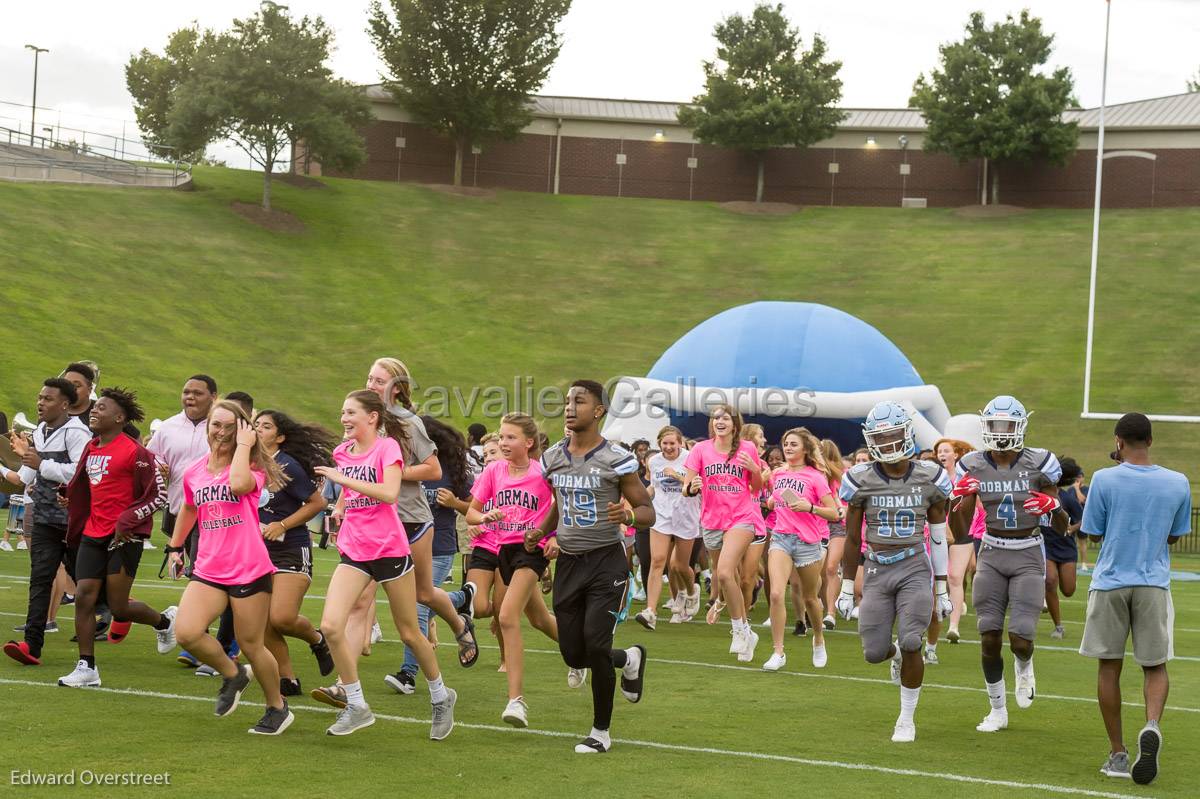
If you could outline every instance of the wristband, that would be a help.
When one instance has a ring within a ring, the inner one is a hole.
[[[841,593],[853,596],[854,592],[854,587],[855,581],[852,579],[842,578]]]
[[[634,510],[631,508],[629,511],[629,520],[626,526],[634,527],[636,523],[636,516]]]
[[[944,594],[948,593],[948,589],[947,580],[939,578],[935,580],[935,594]]]

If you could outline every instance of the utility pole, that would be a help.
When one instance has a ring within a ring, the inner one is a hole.
[[[30,44],[26,44],[25,48],[33,51],[35,55],[35,63],[33,83],[33,95],[31,109],[31,118],[30,147],[34,146],[34,139],[36,128],[36,116],[38,64],[40,54],[44,52],[49,52],[48,48],[41,48],[35,45]]]

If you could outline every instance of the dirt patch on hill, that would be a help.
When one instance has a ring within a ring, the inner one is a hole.
[[[799,212],[801,207],[790,203],[766,202],[757,203],[748,201],[734,201],[719,204],[722,208],[735,213],[751,215],[783,216]]]
[[[257,225],[273,232],[292,233],[292,234],[305,232],[306,228],[303,222],[293,215],[287,212],[274,209],[267,211],[259,205],[233,201],[231,205],[232,210],[240,216]]]
[[[496,192],[491,189],[468,186],[455,186],[447,184],[427,184],[427,187],[435,191],[456,196],[476,198],[481,199],[491,199],[496,196]]]
[[[272,181],[279,181],[298,188],[305,189],[324,189],[328,186],[321,181],[309,176],[289,173],[276,174],[272,176]]]
[[[997,204],[984,206],[980,205],[965,206],[955,209],[954,214],[962,218],[977,219],[1004,218],[1028,213],[1029,209],[1011,205]]]

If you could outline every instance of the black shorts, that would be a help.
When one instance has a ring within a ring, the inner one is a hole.
[[[503,582],[506,586],[510,584],[512,577],[518,569],[524,568],[532,570],[539,579],[549,564],[540,548],[532,554],[526,550],[523,543],[503,544],[498,556],[500,575]]]
[[[1062,535],[1042,529],[1046,560],[1060,564],[1067,563],[1076,563],[1078,559],[1078,549],[1074,537],[1070,535]]]
[[[110,535],[103,538],[81,537],[74,568],[74,577],[75,581],[91,579],[103,580],[106,575],[116,575],[123,570],[130,579],[135,578],[143,551],[143,538],[135,537],[127,543],[112,550],[107,549],[115,536]]]
[[[313,573],[310,542],[290,543],[282,541],[265,541],[271,562],[279,572],[305,575],[311,580]]]
[[[370,561],[356,561],[343,554],[340,559],[340,563],[362,572],[378,583],[384,583],[402,577],[410,572],[414,566],[411,556],[378,558]]]
[[[404,529],[410,546],[423,538],[433,530],[433,521],[426,522],[403,522]]]
[[[230,598],[246,598],[261,593],[272,593],[273,573],[268,573],[247,584],[223,584],[192,575],[190,579],[226,592]]]
[[[598,652],[606,654],[611,649],[616,626],[626,606],[626,594],[631,581],[623,546],[611,545],[576,555],[560,552],[555,570],[553,590],[553,607],[559,634],[559,646],[565,662],[574,669],[591,666],[590,656]]]
[[[482,547],[474,547],[472,550],[468,560],[468,571],[473,570],[482,570],[490,573],[500,568],[499,555],[488,550]]]

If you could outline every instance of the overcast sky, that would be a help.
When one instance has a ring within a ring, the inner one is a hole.
[[[258,6],[253,0],[205,0],[199,3],[125,0],[117,4],[62,0],[48,7],[35,3],[5,3],[0,31],[0,127],[28,129],[33,56],[23,46],[29,42],[51,50],[40,59],[38,106],[55,110],[39,113],[38,127],[56,124],[118,134],[125,119],[133,136],[131,101],[125,88],[123,64],[143,46],[160,52],[170,32],[197,20],[202,27],[225,28],[234,17],[251,15]],[[814,32],[825,37],[833,57],[842,60],[843,107],[904,107],[915,76],[937,64],[937,45],[960,38],[970,10],[983,10],[990,22],[1027,6],[1056,38],[1051,64],[1069,66],[1076,80],[1076,97],[1084,107],[1099,105],[1105,6],[1103,0],[956,0],[791,0],[783,5],[806,42]],[[701,61],[714,55],[713,25],[726,15],[752,11],[754,0],[576,0],[564,24],[565,43],[542,93],[631,99],[688,100],[702,88]],[[1200,65],[1200,0],[1113,0],[1107,102],[1114,103],[1179,93]],[[337,35],[332,63],[335,74],[355,82],[378,82],[382,67],[365,31],[367,0],[290,0],[292,14],[323,15]],[[231,166],[246,162],[230,154]]]

